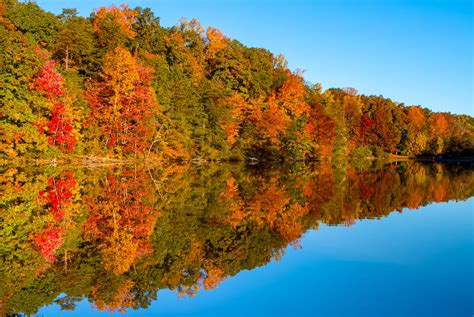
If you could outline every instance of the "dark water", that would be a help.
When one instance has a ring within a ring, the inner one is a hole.
[[[474,169],[467,166],[407,162],[359,170],[349,166],[334,168],[327,164],[251,168],[241,165],[153,166],[86,168],[36,168],[2,167],[0,176],[0,316],[17,313],[44,316],[60,315],[93,316],[116,314],[142,316],[473,316],[474,211]]]

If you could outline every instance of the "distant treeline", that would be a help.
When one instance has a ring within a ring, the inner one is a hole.
[[[383,97],[359,95],[353,88],[322,90],[320,85],[306,83],[300,71],[291,72],[283,55],[275,56],[266,49],[247,47],[212,27],[205,30],[197,20],[182,19],[175,27],[164,28],[149,8],[132,9],[125,5],[99,8],[87,18],[79,16],[75,9],[65,9],[58,15],[44,11],[34,3],[14,0],[0,0],[0,159],[22,158],[48,158],[77,155],[169,159],[243,160],[249,158],[273,160],[294,159],[370,158],[383,156],[390,153],[413,156],[450,154],[456,156],[472,156],[474,152],[474,119],[467,115],[436,113],[419,106],[405,106]]]

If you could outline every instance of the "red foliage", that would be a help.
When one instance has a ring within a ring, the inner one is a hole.
[[[372,182],[369,181],[371,180],[367,177],[369,176],[367,172],[366,172],[362,174],[362,177],[358,177],[359,186],[360,190],[359,192],[359,196],[362,201],[365,201],[369,199],[374,197],[375,193],[375,189]]]
[[[364,114],[362,117],[361,122],[361,134],[364,144],[367,144],[367,141],[366,134],[371,132],[375,125],[375,121],[368,116],[368,114]]]
[[[36,90],[45,94],[49,98],[56,96],[60,96],[64,93],[62,86],[64,82],[64,79],[61,74],[56,71],[56,61],[52,60],[47,61],[34,80],[34,86]]]
[[[72,189],[77,185],[72,172],[64,172],[58,177],[52,177],[48,179],[48,186],[45,191],[40,191],[39,195],[42,200],[48,203],[50,211],[54,218],[55,222],[62,220],[65,214],[65,208],[71,201],[72,193]],[[49,224],[42,229],[40,233],[34,234],[33,239],[34,244],[38,252],[39,252],[44,256],[45,260],[51,263],[55,262],[55,251],[62,245],[63,241],[62,237],[64,232],[63,228],[56,226],[58,225]]]
[[[72,130],[71,120],[66,117],[65,112],[65,106],[58,102],[53,105],[51,116],[45,126],[40,123],[33,124],[39,129],[41,133],[45,133],[49,136],[48,141],[50,145],[57,146],[64,152],[71,152],[77,142],[76,137],[73,135]],[[62,96],[65,92],[63,88],[64,79],[61,74],[56,71],[56,62],[53,60],[49,60],[39,72],[33,83],[34,88],[39,92],[43,93],[46,97],[52,101],[58,100],[56,97]]]
[[[51,117],[47,124],[48,129],[46,133],[49,135],[48,141],[50,145],[54,145],[59,147],[63,152],[71,152],[77,142],[76,137],[72,133],[72,129],[71,120],[68,119],[65,114],[65,107],[60,103],[56,103],[53,108]]]
[[[150,224],[154,223],[153,207],[144,202],[150,193],[150,188],[147,187],[146,176],[143,171],[135,175],[131,172],[123,172],[122,179],[118,179],[110,174],[107,178],[107,185],[96,201],[90,201],[89,217],[85,225],[85,229],[95,238],[104,238],[110,235],[114,230],[107,221],[113,213],[118,212],[120,219],[114,223],[126,229],[136,237],[140,239],[146,237],[150,234]]]
[[[55,220],[60,220],[63,218],[65,210],[64,209],[65,206],[70,203],[72,195],[72,189],[76,186],[76,182],[73,176],[73,172],[66,172],[61,174],[60,178],[51,177],[48,181],[48,188],[44,191],[40,191],[39,195],[44,201],[49,203],[51,211],[53,215]]]
[[[34,234],[34,243],[38,251],[42,254],[46,261],[53,263],[56,259],[55,255],[55,251],[62,245],[63,241],[62,237],[63,233],[63,229],[59,227],[54,227],[50,225],[44,228],[43,228],[41,233]]]
[[[46,50],[42,48],[38,45],[36,47],[35,45],[34,51],[35,53],[40,59],[45,60],[49,58],[49,54]]]

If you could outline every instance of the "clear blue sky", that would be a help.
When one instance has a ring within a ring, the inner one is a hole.
[[[213,26],[223,30],[225,34],[240,41],[247,46],[264,47],[276,54],[283,53],[292,69],[305,69],[305,77],[308,81],[321,83],[324,88],[337,87],[354,87],[360,92],[366,94],[380,94],[407,105],[418,104],[436,111],[445,111],[474,115],[473,94],[473,0],[378,0],[297,0],[291,1],[271,0],[122,0],[132,6],[150,7],[161,20],[162,26],[171,26],[177,23],[181,17],[196,18],[206,27]],[[62,7],[76,7],[82,15],[88,15],[94,8],[121,2],[110,0],[36,0],[41,7],[59,14]]]

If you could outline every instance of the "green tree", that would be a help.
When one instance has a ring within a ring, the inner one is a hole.
[[[95,47],[94,44],[94,32],[90,20],[81,17],[77,17],[73,10],[72,14],[69,9],[63,9],[61,16],[62,25],[60,26],[59,31],[54,38],[53,47],[53,57],[58,60],[61,60],[65,69],[67,70],[71,67],[76,67],[80,69],[90,67],[91,60],[93,57]]]

